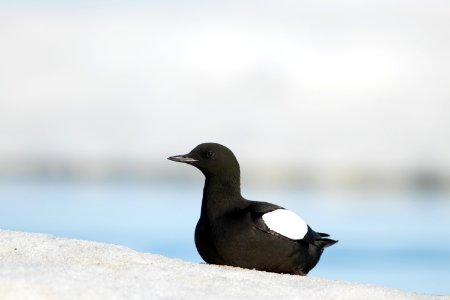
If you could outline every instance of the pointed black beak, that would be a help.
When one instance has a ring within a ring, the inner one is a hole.
[[[179,162],[188,163],[192,163],[197,161],[199,161],[189,156],[189,154],[185,154],[187,155],[180,155],[168,157],[167,159],[172,161]]]

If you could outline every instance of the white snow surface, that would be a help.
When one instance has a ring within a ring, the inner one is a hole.
[[[278,209],[271,212],[264,214],[262,217],[267,226],[272,230],[282,235],[294,240],[298,239],[302,239],[307,233],[308,227],[304,220],[294,213],[288,210],[284,209]]]
[[[140,253],[121,246],[78,240],[54,237],[48,235],[0,230],[0,299],[203,299],[371,299],[450,299],[449,296],[436,296],[416,294],[382,287],[308,277],[270,273],[231,267],[192,263],[147,253]]]

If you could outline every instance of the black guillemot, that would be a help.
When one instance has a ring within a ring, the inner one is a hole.
[[[328,234],[315,232],[296,214],[277,205],[265,202],[249,201],[241,196],[240,185],[240,169],[237,159],[231,150],[224,146],[216,143],[205,143],[199,145],[186,155],[170,156],[169,160],[186,163],[195,166],[205,175],[205,182],[200,217],[195,230],[195,242],[198,252],[205,262],[212,264],[225,265],[272,272],[305,275],[317,264],[325,248],[334,244],[338,241],[327,238]]]

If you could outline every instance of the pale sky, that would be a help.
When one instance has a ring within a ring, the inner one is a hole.
[[[157,161],[173,154],[185,153],[201,142],[214,141],[228,145],[240,158],[251,162],[270,161],[275,163],[341,166],[363,165],[374,166],[410,166],[429,163],[440,168],[450,168],[450,2],[442,1],[232,1],[221,2],[165,1],[145,3],[137,1],[111,4],[103,1],[73,3],[52,1],[27,3],[23,1],[15,4],[0,2],[0,158],[23,157],[78,159],[89,158]]]

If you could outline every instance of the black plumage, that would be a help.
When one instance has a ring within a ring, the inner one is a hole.
[[[232,151],[222,145],[215,143],[205,143],[199,145],[188,154],[169,157],[169,160],[186,163],[195,166],[205,175],[205,181],[200,218],[195,229],[195,244],[200,255],[207,263],[232,266],[281,273],[305,275],[317,264],[325,247],[333,245],[336,241],[328,238],[329,234],[317,233],[305,224],[304,233],[300,239],[292,239],[270,228],[264,218],[266,214],[285,209],[277,205],[265,202],[249,201],[242,197],[240,186],[240,170],[238,162]]]

